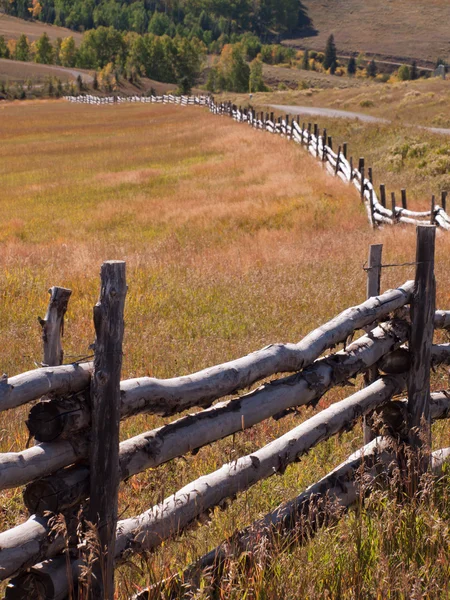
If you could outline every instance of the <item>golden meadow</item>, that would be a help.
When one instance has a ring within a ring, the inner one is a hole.
[[[91,311],[98,297],[100,264],[107,259],[124,259],[127,263],[128,293],[122,378],[148,375],[162,378],[185,374],[235,358],[274,342],[294,342],[344,309],[365,299],[365,262],[370,242],[385,244],[385,262],[412,262],[415,255],[415,228],[371,230],[355,189],[327,175],[316,161],[295,145],[194,107],[131,105],[96,107],[46,101],[0,105],[0,212],[0,369],[10,376],[35,367],[42,358],[38,317],[45,315],[48,288],[56,284],[73,289],[66,322],[64,345],[67,362],[89,355],[94,336]],[[217,590],[219,598],[409,598],[415,588],[431,598],[449,588],[449,503],[447,486],[437,485],[426,507],[401,508],[390,494],[346,517],[337,528],[322,533],[304,547],[276,552],[244,572],[237,562]],[[226,511],[215,511],[210,523],[169,542],[145,561],[122,567],[118,576],[118,598],[126,598],[138,586],[176,571],[245,525],[314,482],[362,445],[361,426],[321,445],[280,477],[270,478],[238,497]],[[274,439],[312,414],[310,408],[277,422],[273,420],[132,479],[120,486],[120,516],[136,515],[199,476]],[[26,408],[1,414],[0,451],[20,451],[27,444]],[[449,235],[437,232],[438,308],[450,308]],[[0,493],[2,531],[26,519],[19,488]],[[161,418],[141,415],[122,424],[122,440],[161,424]],[[412,266],[384,271],[383,290],[414,277]],[[334,389],[321,400],[320,408],[350,394],[355,388]],[[436,447],[449,445],[448,427],[437,425],[433,434]],[[448,388],[447,374],[442,370],[434,376],[434,389]],[[198,590],[192,597],[207,598],[207,588]]]

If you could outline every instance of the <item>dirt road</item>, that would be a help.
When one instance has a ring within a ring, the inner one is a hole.
[[[387,124],[391,122],[389,120],[357,112],[340,110],[335,109],[292,105],[283,105],[271,104],[270,107],[278,111],[296,115],[323,116],[323,117],[336,118],[357,119],[369,123],[376,123]],[[402,124],[408,127],[415,127],[429,131],[433,133],[445,135],[450,135],[450,129],[422,126],[417,126],[407,123]]]

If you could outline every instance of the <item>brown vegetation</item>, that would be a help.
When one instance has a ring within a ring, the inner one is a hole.
[[[450,17],[450,5],[444,0],[397,0],[391,3],[384,0],[373,0],[369,2],[361,2],[357,0],[325,0],[319,3],[314,0],[302,0],[317,32],[317,35],[288,40],[288,44],[323,51],[330,33],[334,33],[339,53],[354,53],[365,52],[394,59],[398,56],[402,62],[406,58],[435,62],[438,57],[449,59],[450,55],[447,27]]]
[[[95,336],[89,314],[98,297],[98,270],[103,259],[126,259],[129,289],[126,310],[123,379],[147,374],[163,377],[185,374],[236,357],[276,341],[295,341],[345,308],[365,299],[365,276],[363,269],[369,243],[384,242],[386,263],[414,261],[415,233],[412,227],[372,232],[355,190],[323,172],[318,162],[293,144],[195,108],[143,105],[89,106],[60,102],[6,103],[0,106],[0,171],[3,225],[0,235],[0,287],[3,292],[0,307],[1,370],[11,375],[32,368],[41,358],[40,331],[34,315],[45,312],[47,287],[59,284],[73,289],[64,342],[67,360],[90,354],[88,344]],[[124,569],[120,581],[120,597],[126,598],[130,586],[178,569],[263,513],[318,479],[362,444],[357,430],[320,445],[281,479],[274,478],[241,495],[226,513],[216,512],[211,526],[184,535],[179,542],[168,542],[141,571]],[[311,408],[283,420],[268,422],[197,453],[133,478],[120,490],[120,516],[137,515],[191,480],[267,443],[311,414]],[[449,236],[443,233],[437,241],[438,306],[450,306]],[[12,412],[2,430],[1,451],[16,451],[26,446],[25,409]],[[25,518],[20,489],[0,493],[4,530]],[[309,566],[311,582],[328,576],[316,558],[325,544],[335,557],[339,534],[333,531],[308,548],[317,561]],[[122,427],[122,439],[159,425],[161,418],[140,415]],[[298,592],[299,569],[288,552],[280,561],[284,583],[290,582]],[[383,290],[411,277],[415,267],[404,267],[383,273]],[[348,388],[336,389],[322,400],[321,407],[349,395]],[[438,448],[446,444],[444,428],[437,425],[433,439]],[[357,523],[351,518],[340,531],[346,540]],[[446,377],[438,372],[432,384],[437,388],[447,387]],[[264,575],[256,569],[246,587],[257,586]],[[411,580],[404,584],[410,589],[419,573],[411,566]],[[241,576],[236,572],[227,579],[230,585]],[[226,596],[242,598],[241,589]],[[302,552],[293,559],[305,562]]]

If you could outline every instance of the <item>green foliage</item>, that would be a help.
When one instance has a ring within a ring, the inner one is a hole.
[[[398,72],[398,77],[400,81],[406,81],[411,79],[411,75],[409,67],[407,65],[403,65],[399,67]]]
[[[14,59],[21,61],[28,61],[30,57],[30,46],[27,38],[25,34],[21,34],[19,38],[16,45]]]
[[[221,91],[232,91],[242,93],[248,92],[250,83],[250,68],[245,60],[245,54],[244,49],[241,44],[226,45],[222,51],[220,59],[209,72],[207,83],[207,89],[212,92]],[[258,74],[259,66],[255,64],[254,69],[255,82],[258,78]],[[261,79],[262,77],[262,63],[258,60],[261,64]]]
[[[374,59],[372,59],[367,68],[367,76],[371,78],[375,78],[377,74],[377,67],[375,62]]]
[[[410,78],[411,80],[415,80],[418,79],[419,75],[416,61],[413,61],[410,68]]]
[[[355,75],[356,73],[357,68],[356,61],[354,57],[351,57],[349,60],[347,67],[347,72],[349,76]]]
[[[310,67],[309,62],[309,53],[308,49],[305,49],[302,59],[301,68],[305,70],[309,70]]]
[[[34,58],[35,62],[45,64],[52,64],[53,60],[53,47],[48,35],[45,31],[35,43],[34,48],[35,53]]]
[[[337,60],[337,53],[333,34],[331,34],[327,41],[325,52],[325,56],[323,62],[323,66],[326,70],[332,68],[333,62],[336,66]]]
[[[299,27],[312,25],[300,0],[260,0],[256,2],[249,0],[181,0],[170,3],[164,0],[71,0],[40,0],[41,11],[38,17],[42,21],[83,31],[102,26],[115,28],[121,31],[134,31],[143,35],[146,31],[159,35],[167,34],[173,37],[178,34],[188,36],[194,30],[194,35],[205,42],[217,40],[221,34],[229,35],[234,32],[252,31],[260,36],[292,32]],[[32,0],[8,0],[3,8],[10,14],[26,19],[31,17]],[[205,38],[201,32],[211,32]],[[177,29],[181,25],[182,31]]]
[[[268,89],[264,83],[263,74],[263,63],[258,57],[251,62],[250,67],[250,73],[249,86],[250,92],[264,92]]]
[[[59,52],[59,60],[60,64],[66,67],[71,67],[75,66],[76,61],[77,57],[77,51],[74,39],[72,36],[70,36],[62,40]]]
[[[9,50],[5,39],[4,36],[0,36],[0,58],[9,58]]]

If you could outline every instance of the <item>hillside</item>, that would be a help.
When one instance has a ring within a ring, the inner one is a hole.
[[[401,60],[412,59],[435,62],[437,58],[450,59],[450,41],[448,33],[448,24],[450,20],[450,3],[443,0],[373,0],[367,3],[356,0],[301,0],[312,22],[312,30],[307,32],[305,36],[289,39],[286,43],[297,47],[323,50],[328,36],[333,32],[338,49],[342,53],[358,53],[363,52]]]
[[[11,16],[0,12],[0,36],[4,36],[7,39],[18,39],[21,34],[25,34],[28,38],[30,42],[34,41],[40,37],[45,31],[53,42],[58,38],[64,38],[69,36],[73,36],[77,44],[81,43],[82,37],[81,33],[72,31],[66,28],[48,24],[37,21],[30,21]]]

